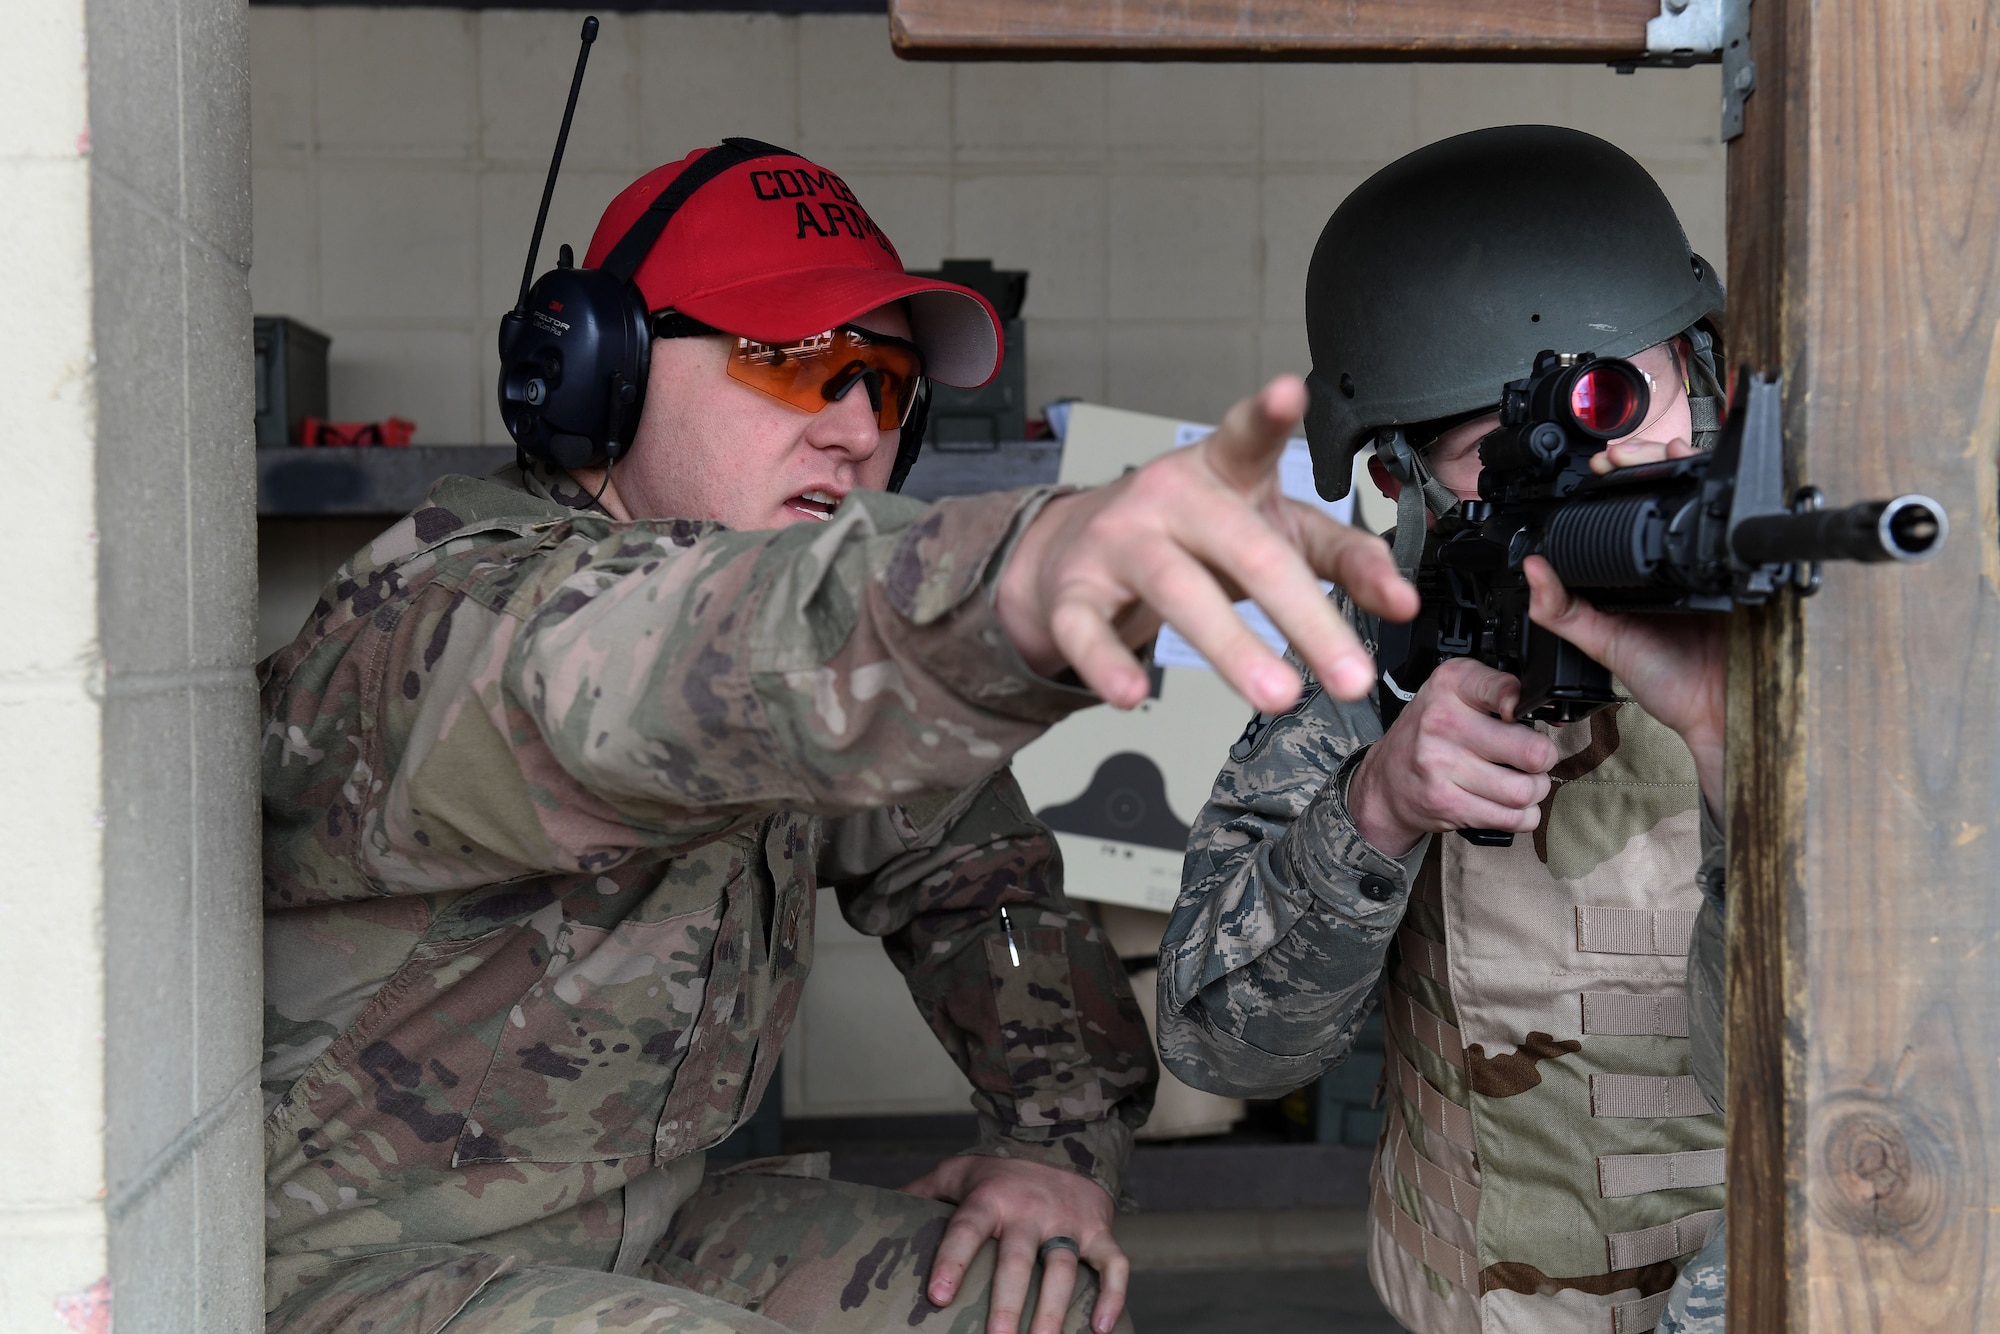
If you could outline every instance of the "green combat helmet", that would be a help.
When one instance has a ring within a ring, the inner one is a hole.
[[[1319,493],[1336,500],[1349,491],[1355,453],[1372,442],[1389,470],[1407,482],[1398,515],[1398,563],[1411,568],[1421,544],[1423,504],[1442,513],[1456,499],[1429,478],[1418,452],[1456,421],[1496,408],[1503,383],[1526,376],[1542,349],[1627,357],[1684,332],[1692,341],[1694,444],[1708,446],[1719,426],[1715,346],[1725,296],[1713,266],[1692,251],[1670,203],[1642,165],[1603,139],[1564,127],[1524,125],[1482,129],[1428,145],[1378,171],[1348,196],[1327,222],[1312,256],[1306,292],[1311,398],[1305,422]]]

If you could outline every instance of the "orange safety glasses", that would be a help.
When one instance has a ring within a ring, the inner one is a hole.
[[[881,430],[898,430],[907,422],[917,397],[924,366],[919,349],[909,341],[847,325],[791,344],[773,345],[740,338],[726,365],[730,378],[804,411],[815,413],[843,397],[858,384],[864,386]]]

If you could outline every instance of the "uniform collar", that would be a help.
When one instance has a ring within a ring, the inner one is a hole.
[[[530,494],[571,511],[611,516],[589,491],[564,470],[539,460],[523,459],[518,465],[521,488]]]

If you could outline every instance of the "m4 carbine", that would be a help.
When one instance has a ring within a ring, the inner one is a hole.
[[[1467,656],[1521,679],[1520,719],[1575,722],[1618,700],[1608,670],[1560,637],[1531,622],[1524,562],[1529,555],[1544,555],[1568,588],[1610,613],[1712,612],[1766,601],[1789,584],[1808,594],[1818,589],[1821,561],[1920,561],[1935,555],[1947,537],[1947,514],[1933,498],[1914,494],[1826,511],[1811,487],[1786,502],[1783,492],[1781,393],[1778,381],[1740,372],[1733,404],[1715,451],[1593,475],[1589,458],[1646,420],[1650,399],[1647,378],[1630,361],[1544,351],[1529,377],[1503,386],[1500,426],[1480,442],[1480,496],[1437,518],[1416,575],[1422,610],[1409,625],[1384,624],[1380,649],[1385,727],[1442,661]],[[1465,830],[1477,842],[1499,842],[1510,836]]]

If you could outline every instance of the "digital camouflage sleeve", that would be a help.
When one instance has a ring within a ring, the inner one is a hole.
[[[1345,1058],[1368,1009],[1428,838],[1397,859],[1377,851],[1356,831],[1344,801],[1347,778],[1365,748],[1383,734],[1379,718],[1369,699],[1343,704],[1307,675],[1304,696],[1290,711],[1254,716],[1230,752],[1191,834],[1179,900],[1162,943],[1159,982],[1160,1050],[1167,1068],[1193,1086],[1236,1096],[1275,1097],[1305,1084]],[[1336,589],[1331,596],[1373,652],[1377,624]]]
[[[987,1152],[1038,1159],[1091,1176],[1116,1195],[1132,1132],[1149,1110],[1155,1074],[1143,1021],[1108,942],[1061,895],[1059,854],[1004,766],[1011,752],[1094,697],[1033,675],[1011,650],[991,605],[992,574],[1047,490],[934,504],[859,492],[828,523],[743,533],[704,523],[611,521],[558,476],[510,471],[485,481],[454,477],[340,570],[298,639],[263,664],[267,1219],[273,1302],[327,1258],[433,1242],[606,1269],[633,1238],[621,1220],[628,1183],[714,1145],[750,1113],[770,1080],[810,964],[817,889],[831,885],[855,926],[883,937],[924,1017],[971,1079]],[[1008,903],[1023,958],[1012,963],[996,918]]]
[[[1166,1066],[1190,1085],[1241,1096],[1275,1096],[1303,1085],[1344,1058],[1375,997],[1390,942],[1405,915],[1410,885],[1431,843],[1426,837],[1400,859],[1387,857],[1362,839],[1345,809],[1346,783],[1362,752],[1383,734],[1378,712],[1370,701],[1340,704],[1309,679],[1303,699],[1283,715],[1255,715],[1231,751],[1191,835],[1180,897],[1162,943],[1159,985],[1160,1049]],[[1703,897],[1690,944],[1687,975],[1691,1070],[1711,1105],[1724,1107],[1725,846],[1720,828],[1702,803],[1699,883]],[[1681,1334],[1723,1334],[1724,1233],[1721,1227],[1681,1273],[1659,1328]],[[1337,589],[1332,596],[1372,648],[1378,622],[1356,612]]]
[[[1430,844],[1427,836],[1400,858],[1390,858],[1365,842],[1346,811],[1346,782],[1365,748],[1383,735],[1379,715],[1372,701],[1334,701],[1307,673],[1304,697],[1286,713],[1254,715],[1231,751],[1191,832],[1180,895],[1162,944],[1159,981],[1160,1051],[1169,1070],[1196,1087],[1237,1096],[1276,1096],[1306,1083],[1344,1059],[1372,1002],[1388,945],[1403,917],[1409,886]],[[1705,805],[1701,815],[1703,904],[1690,953],[1689,981],[1695,1073],[1713,1105],[1723,1107],[1724,841]],[[1330,596],[1373,652],[1379,623],[1336,588]]]

